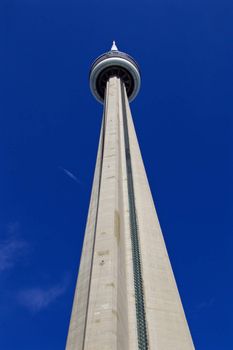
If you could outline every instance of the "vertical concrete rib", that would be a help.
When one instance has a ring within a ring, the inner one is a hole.
[[[97,192],[96,218],[94,225],[93,239],[93,243],[91,255],[90,274],[88,277],[89,281],[88,280],[87,300],[87,304],[85,316],[83,335],[82,350],[86,349],[85,348],[85,345],[87,326],[88,311],[89,309],[90,293],[92,276],[95,247],[96,235],[99,206],[100,193],[102,177],[103,158],[104,154],[105,135],[106,107],[106,98],[105,100],[103,118],[103,123],[101,139],[100,144],[101,142],[100,151],[100,161],[99,159],[100,164],[99,177]]]
[[[104,131],[104,123],[103,121],[101,129],[99,145],[98,150],[94,177],[90,202],[84,239],[79,269],[77,284],[75,292],[69,328],[66,346],[66,350],[80,350],[82,349],[85,337],[86,318],[88,307],[91,270],[92,270],[94,241],[95,237],[93,233],[94,229],[96,223],[99,193],[99,188],[101,175]]]
[[[154,350],[193,350],[194,347],[178,291],[166,248],[150,189],[147,178],[140,151],[127,97],[125,92],[126,106],[126,113],[128,124],[128,130],[132,171],[134,183],[134,192],[136,207],[138,230],[139,234],[138,236],[141,258],[141,264],[144,292],[144,304],[146,316],[148,336],[149,348]]]
[[[67,343],[66,350],[124,350],[135,349],[135,338],[137,337],[135,303],[133,284],[133,275],[130,233],[129,206],[128,198],[124,132],[123,127],[122,104],[120,79],[112,77],[107,84],[104,120],[101,134],[91,200],[79,273]]]

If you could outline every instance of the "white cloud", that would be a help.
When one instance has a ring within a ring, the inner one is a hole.
[[[42,288],[40,287],[24,289],[18,293],[18,302],[32,312],[38,312],[46,308],[51,304],[53,303],[61,296],[66,292],[67,287],[67,283],[65,281],[65,283],[46,288]]]
[[[2,272],[11,268],[28,252],[28,243],[21,238],[19,236],[19,224],[18,222],[14,222],[7,225],[7,233],[6,231],[7,236],[5,239],[0,241],[0,272]]]

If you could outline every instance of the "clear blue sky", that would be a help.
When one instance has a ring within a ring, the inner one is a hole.
[[[233,291],[232,262],[233,240],[233,185],[233,137],[232,113],[233,106],[233,0],[152,0],[136,1],[24,0],[2,0],[0,6],[0,257],[0,350],[64,350],[87,213],[101,121],[102,108],[91,95],[88,84],[89,68],[93,59],[110,48],[112,40],[116,40],[120,49],[133,55],[140,65],[142,76],[141,92],[132,104],[134,120],[149,180],[169,253],[196,348],[200,350],[233,350]]]

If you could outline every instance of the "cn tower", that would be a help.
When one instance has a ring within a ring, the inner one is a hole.
[[[91,92],[98,101],[103,104],[103,117],[94,177],[83,247],[72,311],[66,346],[66,350],[193,350],[194,346],[184,312],[153,201],[141,155],[131,114],[129,104],[137,95],[140,89],[141,81],[139,66],[131,56],[118,50],[114,41],[111,50],[97,58],[92,65],[89,78]]]

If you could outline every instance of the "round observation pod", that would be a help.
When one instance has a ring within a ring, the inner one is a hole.
[[[139,91],[141,82],[140,73],[138,65],[132,57],[125,53],[118,51],[114,41],[110,52],[105,53],[97,58],[92,65],[89,78],[91,91],[94,96],[99,102],[103,103],[104,99],[106,84],[110,77],[116,76],[122,80],[125,86],[128,98],[130,102],[135,98]]]

